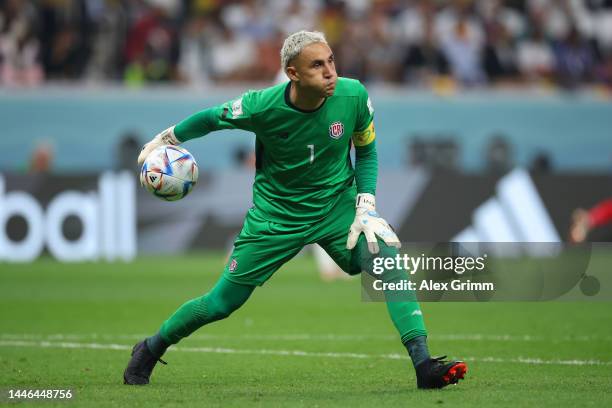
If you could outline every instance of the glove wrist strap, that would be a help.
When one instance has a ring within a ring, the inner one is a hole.
[[[375,196],[371,194],[367,193],[361,193],[357,195],[356,200],[356,207],[359,208],[364,208],[368,210],[368,211],[372,211],[375,210]]]
[[[174,127],[176,126],[172,126],[160,133],[160,139],[163,144],[172,145],[178,145],[181,143],[180,142],[176,137],[174,133]]]

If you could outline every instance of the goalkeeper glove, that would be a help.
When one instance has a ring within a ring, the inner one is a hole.
[[[151,141],[145,144],[143,148],[138,157],[138,165],[142,166],[147,157],[152,151],[158,147],[166,145],[178,145],[181,143],[176,137],[174,133],[174,125],[156,135]]]
[[[347,243],[347,249],[353,249],[357,242],[360,234],[364,232],[368,245],[369,252],[376,255],[379,251],[379,246],[377,240],[377,235],[389,246],[400,248],[401,244],[397,236],[393,230],[385,220],[379,216],[375,209],[375,196],[367,193],[362,193],[357,195],[356,204],[356,215],[353,223],[350,228]]]

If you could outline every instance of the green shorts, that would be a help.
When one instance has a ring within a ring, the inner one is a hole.
[[[348,233],[355,216],[355,205],[356,189],[352,187],[344,191],[335,205],[326,217],[314,224],[294,225],[284,225],[269,221],[264,218],[257,208],[251,208],[248,212],[242,229],[234,244],[234,248],[224,271],[224,276],[230,281],[241,284],[261,286],[285,263],[294,257],[306,244],[318,243],[344,271],[350,274],[356,274],[361,272],[360,262],[352,258],[352,251],[346,248]]]

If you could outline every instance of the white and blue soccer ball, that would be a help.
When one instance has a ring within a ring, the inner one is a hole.
[[[185,149],[179,146],[165,145],[157,148],[149,154],[143,164],[140,174],[140,182],[143,187],[155,196],[167,201],[175,201],[184,198],[193,188],[197,181],[199,172],[197,163],[192,155]]]

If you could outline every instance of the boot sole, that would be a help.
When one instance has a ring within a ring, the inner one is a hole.
[[[458,384],[459,380],[464,379],[465,375],[467,372],[467,365],[463,362],[458,362],[451,367],[443,377],[443,381],[447,384]]]

